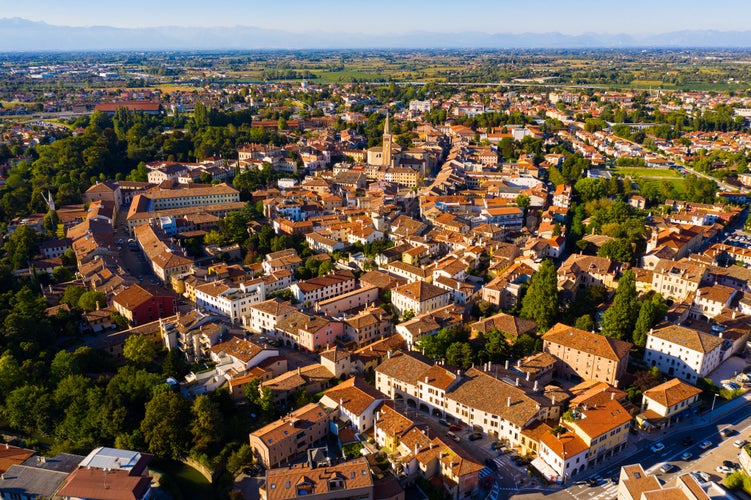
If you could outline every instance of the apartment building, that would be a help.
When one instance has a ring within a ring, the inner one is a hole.
[[[656,293],[660,293],[663,297],[681,301],[687,298],[690,294],[695,293],[702,283],[707,278],[708,272],[707,267],[699,263],[687,260],[675,261],[664,259],[660,259],[656,265],[652,274],[652,288]]]
[[[340,420],[346,420],[356,432],[363,432],[373,427],[376,410],[381,404],[388,400],[387,396],[374,389],[360,377],[353,377],[332,388],[325,391],[319,402],[324,406],[338,409]]]
[[[245,320],[250,313],[250,305],[265,301],[265,285],[263,280],[259,278],[235,285],[231,282],[217,281],[208,283],[195,287],[196,305],[205,310],[229,317],[234,324]]]
[[[344,335],[342,339],[344,342],[351,341],[358,347],[368,344],[380,338],[390,336],[393,332],[393,327],[391,316],[382,307],[369,307],[358,314],[344,320]]]
[[[310,403],[292,412],[286,416],[251,433],[249,437],[251,446],[259,463],[268,469],[274,468],[303,453],[315,443],[323,441],[327,437],[329,424],[338,413],[315,403]]]
[[[652,330],[648,333],[644,357],[644,361],[650,366],[656,367],[663,373],[671,377],[677,377],[690,383],[695,383],[698,379],[706,376],[716,369],[725,359],[725,354],[730,352],[733,343],[717,336],[701,332],[684,327],[670,324]]]
[[[631,343],[611,338],[558,323],[551,328],[543,337],[543,351],[552,355],[558,359],[556,370],[559,376],[570,378],[592,379],[604,382],[618,387],[626,371]]]
[[[363,287],[316,303],[315,308],[316,312],[331,317],[337,317],[348,311],[359,309],[375,302],[379,296],[379,288],[371,286],[369,287]]]
[[[298,310],[289,303],[276,298],[255,304],[249,305],[249,314],[243,321],[250,331],[257,333],[274,335],[276,332],[276,328],[278,321],[285,318],[290,314]]]
[[[276,337],[292,347],[301,347],[313,352],[334,345],[336,338],[344,335],[344,326],[342,322],[328,319],[320,316],[310,315],[296,311],[277,321]]]
[[[447,306],[453,302],[453,298],[451,292],[438,287],[424,281],[417,281],[401,286],[392,289],[391,298],[392,304],[398,315],[403,316],[407,311],[411,311],[414,315],[418,315],[428,313],[439,308]]]
[[[355,290],[355,275],[351,271],[343,270],[338,270],[328,275],[297,282],[293,284],[290,288],[294,298],[300,303],[305,304],[313,304]]]

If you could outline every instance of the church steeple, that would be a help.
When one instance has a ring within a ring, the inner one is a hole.
[[[390,124],[390,117],[388,111],[387,113],[386,120],[384,126],[383,138],[382,147],[382,165],[387,166],[391,166],[392,162],[393,154],[392,149],[393,137],[391,133]]]

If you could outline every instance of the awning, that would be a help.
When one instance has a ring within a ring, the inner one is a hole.
[[[537,456],[530,464],[541,473],[548,481],[555,482],[559,482],[560,480],[558,473],[548,464],[541,458]]]

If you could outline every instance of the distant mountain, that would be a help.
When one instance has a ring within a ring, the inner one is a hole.
[[[0,22],[0,52],[46,51],[174,50],[205,50],[318,49],[373,48],[398,49],[445,48],[449,49],[470,48],[509,49],[540,48],[637,48],[645,47],[664,48],[690,47],[695,48],[751,48],[751,31],[717,31],[713,30],[681,31],[643,36],[620,34],[589,33],[578,35],[551,33],[490,34],[475,32],[446,33],[432,32],[412,32],[399,35],[365,35],[349,33],[329,33],[317,31],[301,33],[241,26],[208,28],[170,26],[147,28],[119,28],[104,26],[78,27],[52,25],[18,18],[2,18]]]

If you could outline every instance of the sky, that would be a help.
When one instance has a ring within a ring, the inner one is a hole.
[[[157,26],[251,26],[297,32],[327,32],[396,34],[421,31],[453,33],[467,31],[490,33],[557,32],[566,34],[599,33],[655,34],[688,29],[739,30],[751,30],[751,0],[618,0],[370,0],[220,0],[130,0],[116,2],[112,0],[0,0],[0,17],[18,17],[57,25],[78,26],[150,27]]]

